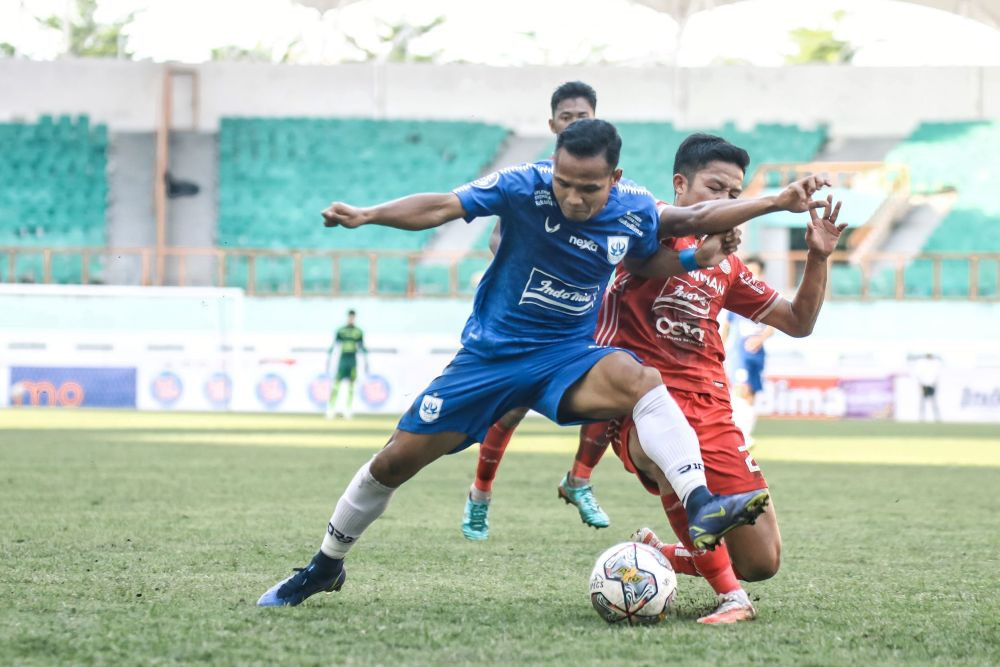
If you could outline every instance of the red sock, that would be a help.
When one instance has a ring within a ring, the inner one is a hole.
[[[476,475],[474,485],[479,491],[490,492],[500,462],[516,427],[512,428],[505,427],[501,422],[497,422],[489,430],[484,440],[480,446]]]
[[[672,544],[673,558],[665,553],[676,571],[685,574],[690,574],[694,569],[694,576],[703,576],[717,594],[728,593],[741,588],[724,541],[712,551],[695,549],[689,537],[686,511],[675,496],[661,498],[672,528],[684,546],[682,550]]]
[[[606,421],[598,423],[585,424],[581,427],[579,444],[576,456],[569,475],[582,479],[590,479],[593,469],[602,457],[608,446],[609,442],[606,435],[608,425]]]

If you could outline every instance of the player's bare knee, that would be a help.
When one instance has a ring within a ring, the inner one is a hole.
[[[631,400],[635,404],[653,389],[662,384],[662,379],[660,373],[654,368],[640,365],[636,365],[635,371],[629,382],[629,388]]]
[[[747,581],[754,582],[767,580],[775,576],[780,568],[780,546],[775,545],[762,552],[758,552],[743,562],[734,562],[742,577]]]
[[[371,462],[369,472],[376,481],[386,486],[397,487],[413,474],[408,475],[404,473],[406,467],[400,459],[399,454],[390,448],[385,448],[378,453]]]

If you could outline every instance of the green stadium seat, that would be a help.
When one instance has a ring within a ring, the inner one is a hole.
[[[957,192],[959,200],[925,242],[922,251],[930,253],[1000,253],[1000,206],[995,195],[995,184],[1000,178],[1000,122],[996,121],[923,123],[887,155],[886,161],[906,164],[910,169],[911,186],[914,191],[931,193],[952,190]],[[941,293],[945,296],[967,296],[971,290],[969,260],[948,260],[941,264]],[[908,267],[906,289],[908,295],[928,296],[932,293],[933,271],[929,261],[918,260]],[[991,269],[996,266],[996,260],[983,260],[977,273],[979,293],[985,296],[996,296],[997,277]]]
[[[106,244],[107,171],[107,128],[103,125],[92,125],[86,114],[77,117],[41,115],[36,123],[0,123],[0,244],[30,247],[102,246]],[[82,277],[82,258],[57,255],[53,257],[52,280],[65,283],[79,282]],[[38,281],[43,279],[40,254],[30,253],[18,258],[16,276],[4,276],[4,280],[28,278]]]
[[[367,227],[348,234],[322,229],[319,213],[334,197],[363,206],[418,191],[445,191],[475,177],[490,164],[508,133],[502,127],[472,122],[420,121],[380,121],[365,119],[260,118],[222,118],[219,135],[219,204],[218,245],[233,247],[281,248],[304,247],[337,250],[388,250],[419,251],[433,235],[432,231],[417,234],[389,228]],[[345,292],[368,292],[368,259],[346,260],[341,265],[340,286]],[[311,292],[325,292],[331,289],[329,268],[302,272]],[[406,293],[405,270],[400,278],[392,269],[384,279],[380,266],[378,286],[392,293]]]

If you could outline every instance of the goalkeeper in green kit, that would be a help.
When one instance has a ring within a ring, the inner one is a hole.
[[[332,371],[331,363],[335,349],[339,346],[340,352],[335,374],[331,386],[331,391],[326,410],[326,419],[332,419],[335,415],[339,387],[345,379],[348,384],[346,406],[343,412],[344,416],[349,419],[353,416],[353,408],[354,386],[357,375],[357,356],[359,352],[365,354],[365,372],[368,373],[368,359],[362,330],[355,325],[356,312],[350,309],[347,314],[347,323],[336,331],[333,342],[328,351],[326,367],[328,372]]]

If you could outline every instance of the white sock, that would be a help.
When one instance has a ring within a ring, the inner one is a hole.
[[[745,398],[734,396],[731,401],[732,405],[733,420],[736,425],[744,435],[745,440],[749,442],[752,430],[756,420],[756,415],[752,406]]]
[[[483,491],[479,489],[473,484],[470,488],[470,498],[474,501],[480,503],[490,503],[492,495],[491,491]]]
[[[642,397],[633,409],[633,417],[640,445],[645,453],[654,461],[664,474],[679,498],[686,505],[689,494],[700,486],[707,486],[698,438],[679,407],[669,394],[665,386],[659,385]]]
[[[370,461],[360,468],[339,500],[327,528],[327,533],[321,546],[321,551],[330,558],[342,559],[368,526],[384,512],[395,489],[384,485],[375,480],[370,472]]]

